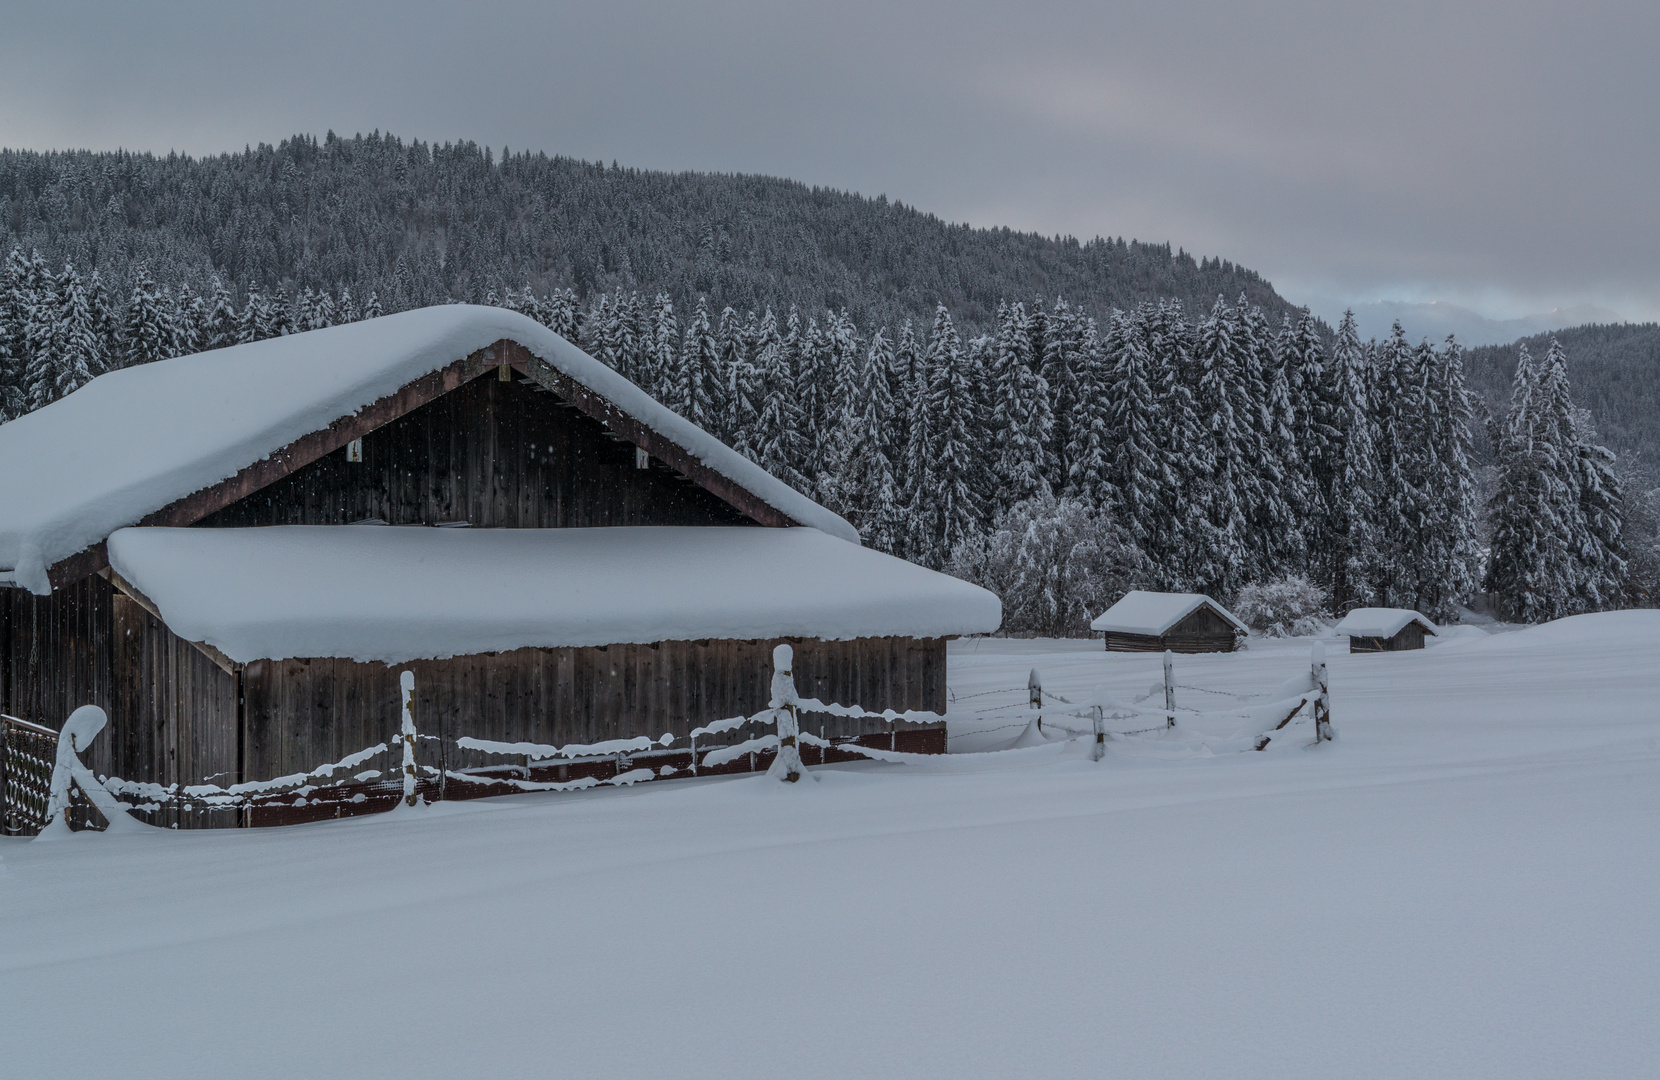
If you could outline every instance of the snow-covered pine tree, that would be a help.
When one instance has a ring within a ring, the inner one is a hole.
[[[1027,317],[1022,304],[1000,304],[997,314],[997,332],[993,346],[990,386],[993,395],[991,435],[995,455],[992,470],[995,483],[989,492],[992,517],[999,518],[1013,504],[1049,490],[1045,467],[1047,446],[1052,425],[1047,387],[1033,362],[1027,332]]]
[[[1307,502],[1302,461],[1295,439],[1295,409],[1274,333],[1260,307],[1253,305],[1241,294],[1239,305],[1245,342],[1242,386],[1248,396],[1254,419],[1250,426],[1251,448],[1257,459],[1255,498],[1250,513],[1254,555],[1260,579],[1276,579],[1306,572],[1307,548],[1303,512]]]
[[[360,315],[360,320],[365,320],[381,317],[385,313],[378,291],[371,290],[368,299],[365,303]]]
[[[646,323],[641,297],[636,291],[625,294],[620,293],[612,306],[612,327],[611,339],[620,372],[632,381],[637,380],[644,364],[643,356],[649,336],[649,328]]]
[[[279,305],[257,289],[250,289],[238,321],[237,342],[244,344],[280,335]]]
[[[338,300],[336,304],[336,323],[342,325],[348,324],[358,321],[361,317],[352,292],[349,286],[343,286]]]
[[[1411,514],[1417,501],[1411,487],[1410,473],[1405,460],[1412,435],[1408,430],[1415,402],[1410,398],[1412,351],[1400,322],[1395,320],[1389,338],[1375,348],[1369,401],[1373,421],[1374,447],[1378,461],[1379,483],[1376,500],[1376,525],[1382,562],[1372,580],[1372,590],[1382,605],[1412,607],[1415,601],[1407,597],[1412,579],[1403,567],[1410,561],[1405,539],[1416,526]]]
[[[1417,609],[1436,620],[1449,619],[1454,604],[1464,602],[1475,589],[1479,549],[1477,513],[1470,430],[1473,411],[1463,375],[1462,350],[1451,335],[1440,352],[1420,360],[1429,365],[1426,380],[1427,435],[1434,447],[1427,459],[1432,470],[1423,482],[1432,522],[1419,575],[1420,584]]]
[[[674,390],[677,411],[699,426],[711,426],[715,420],[712,388],[719,380],[719,347],[704,298],[700,297],[692,319],[687,328]]]
[[[1047,455],[1046,469],[1051,488],[1058,491],[1065,488],[1070,474],[1069,450],[1073,441],[1073,429],[1080,421],[1077,377],[1083,333],[1082,315],[1070,307],[1063,298],[1058,298],[1047,318],[1039,322],[1043,330],[1043,351],[1041,355],[1041,373],[1050,392],[1053,421]]]
[[[1569,546],[1576,557],[1576,594],[1573,612],[1598,611],[1619,606],[1623,597],[1627,564],[1622,517],[1623,494],[1615,470],[1615,456],[1600,444],[1589,413],[1572,405],[1566,354],[1559,341],[1553,338],[1543,366],[1541,385],[1565,449],[1562,458],[1573,479],[1564,486],[1573,494],[1574,539]]]
[[[1065,455],[1068,462],[1067,493],[1085,499],[1092,508],[1111,507],[1116,499],[1109,478],[1113,452],[1109,416],[1113,404],[1108,394],[1109,380],[1106,353],[1093,318],[1085,318],[1073,372],[1074,409],[1069,442]]]
[[[67,264],[58,280],[56,314],[45,368],[52,385],[48,389],[48,400],[57,400],[80,388],[104,368],[104,342],[98,331],[96,314],[84,283],[71,264]]]
[[[1373,414],[1370,402],[1373,357],[1370,349],[1360,342],[1352,311],[1346,311],[1337,333],[1332,358],[1337,400],[1336,423],[1341,454],[1332,490],[1333,539],[1331,596],[1338,612],[1376,601],[1373,583],[1383,570],[1383,554],[1377,530],[1377,501],[1381,484]]]
[[[736,451],[759,461],[762,442],[759,427],[759,417],[765,398],[765,383],[761,366],[763,356],[770,357],[782,348],[774,314],[769,307],[758,323],[752,317],[723,344],[725,391],[725,427],[728,442]]]
[[[922,362],[912,322],[908,318],[902,325],[895,344],[889,376],[890,388],[895,404],[888,452],[893,465],[903,501],[910,490],[908,469],[912,419],[919,390],[926,382],[918,379],[917,370]]]
[[[636,383],[656,398],[688,418],[693,418],[685,411],[689,404],[680,397],[684,388],[684,365],[687,359],[680,349],[678,325],[672,301],[667,293],[658,293],[652,304],[650,333],[642,351],[643,359],[635,378]]]
[[[1579,585],[1576,561],[1571,546],[1577,537],[1577,493],[1569,493],[1567,479],[1571,474],[1562,445],[1561,418],[1553,416],[1540,372],[1523,343],[1518,346],[1518,361],[1510,408],[1495,441],[1498,484],[1490,506],[1492,533],[1485,587],[1503,618],[1534,623],[1573,613]]]
[[[175,329],[170,319],[167,302],[146,268],[141,268],[135,277],[124,315],[122,334],[125,366],[134,366],[152,362],[172,356],[175,338]]]
[[[171,355],[177,356],[193,354],[205,350],[208,333],[208,308],[186,281],[180,285],[177,295],[171,300],[171,322],[174,333]]]
[[[858,385],[850,397],[862,404],[862,411],[854,413],[834,435],[831,446],[836,459],[826,491],[833,497],[832,508],[849,517],[867,546],[892,553],[900,542],[903,520],[900,496],[886,449],[893,405],[887,384],[892,351],[880,329],[872,337],[870,348],[857,373]]]
[[[1158,506],[1160,526],[1150,532],[1145,550],[1152,565],[1155,582],[1163,589],[1181,591],[1193,589],[1199,578],[1198,561],[1210,545],[1206,537],[1210,527],[1201,500],[1215,468],[1194,393],[1199,378],[1192,331],[1178,300],[1143,305],[1148,351],[1152,359],[1155,398],[1160,413],[1155,442],[1167,475]]]
[[[38,251],[31,251],[22,270],[24,315],[22,338],[29,408],[36,408],[54,399],[48,386],[44,399],[39,396],[38,383],[41,371],[50,371],[49,353],[55,331],[59,304],[57,279],[50,273]]]
[[[1204,428],[1205,448],[1212,467],[1209,477],[1204,479],[1193,507],[1203,511],[1209,528],[1199,537],[1192,573],[1199,590],[1214,595],[1232,596],[1240,586],[1253,579],[1256,569],[1249,537],[1248,512],[1253,502],[1254,479],[1248,474],[1251,458],[1249,443],[1240,430],[1239,406],[1249,404],[1248,395],[1239,389],[1242,345],[1238,314],[1219,296],[1212,310],[1197,326],[1194,355],[1198,376],[1195,393],[1197,411]]]
[[[1154,361],[1149,348],[1149,305],[1140,305],[1134,313],[1114,312],[1107,340],[1106,421],[1111,434],[1111,457],[1106,479],[1114,498],[1112,512],[1136,546],[1146,552],[1155,548],[1159,532],[1169,526],[1167,504],[1174,501],[1174,478],[1159,446],[1158,429],[1162,413],[1154,391]]]
[[[740,363],[749,364],[750,332],[754,326],[754,314],[746,323],[732,305],[728,304],[720,310],[720,324],[715,327],[715,382],[709,396],[709,406],[713,413],[710,430],[728,445],[732,445],[732,415],[734,411],[732,397],[732,376]],[[754,406],[754,398],[750,398],[750,406]]]
[[[972,484],[976,464],[972,425],[972,389],[962,344],[946,307],[938,305],[923,364],[928,377],[922,439],[917,438],[917,420],[913,417],[912,475],[906,548],[907,558],[933,568],[943,567],[955,545],[978,532],[982,514],[979,496]]]
[[[1337,546],[1332,491],[1340,467],[1341,445],[1336,420],[1338,409],[1338,386],[1314,317],[1306,311],[1294,324],[1288,319],[1277,350],[1294,410],[1292,430],[1302,468],[1302,503],[1299,510],[1308,551],[1307,573],[1313,580],[1329,584],[1333,580],[1332,559]]]
[[[238,336],[238,317],[230,290],[216,273],[212,279],[213,295],[207,317],[207,325],[203,347],[207,349],[218,349],[236,343]]]
[[[755,458],[758,462],[771,473],[804,493],[811,490],[811,482],[795,465],[803,457],[801,424],[794,381],[796,377],[787,353],[787,339],[781,338],[774,327],[769,336],[764,326],[755,362],[760,376],[761,397],[756,422]],[[797,318],[797,344],[799,348],[799,322]]]

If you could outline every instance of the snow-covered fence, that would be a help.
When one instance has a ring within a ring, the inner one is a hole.
[[[1259,750],[1299,743],[1309,747],[1332,739],[1328,676],[1323,645],[1315,643],[1307,671],[1266,697],[1242,694],[1176,682],[1172,654],[1163,655],[1163,679],[1142,696],[1127,702],[1102,694],[1076,702],[1054,693],[1039,694],[1041,672],[1032,670],[1024,700],[1017,704],[974,709],[977,719],[994,720],[1006,715],[1015,722],[978,729],[967,734],[980,735],[1005,729],[1025,729],[1004,748],[1016,749],[1083,738],[1091,740],[1091,760],[1103,760],[1110,740],[1125,739],[1139,740],[1168,749],[1187,743],[1208,753]],[[1234,703],[1220,709],[1183,707],[1176,703],[1177,688],[1229,699]],[[1088,727],[1067,723],[1074,718],[1088,721]],[[1162,695],[1162,708],[1148,707]],[[1177,712],[1187,717],[1178,727]]]

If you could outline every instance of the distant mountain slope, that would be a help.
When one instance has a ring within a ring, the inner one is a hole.
[[[434,145],[379,134],[343,139],[330,135],[323,141],[304,136],[234,154],[201,159],[122,153],[0,151],[0,245],[38,248],[55,269],[71,258],[83,272],[95,267],[119,293],[138,264],[147,264],[163,283],[189,281],[201,292],[215,271],[237,288],[351,288],[360,296],[377,289],[389,310],[453,298],[475,300],[508,287],[667,290],[679,306],[699,295],[740,308],[847,308],[860,325],[894,324],[905,316],[926,321],[937,301],[947,303],[962,324],[985,327],[1000,299],[1062,296],[1098,315],[1143,299],[1174,296],[1194,308],[1243,293],[1275,318],[1292,308],[1256,273],[1220,260],[1196,260],[1163,244],[1063,238],[954,225],[902,204],[762,176],[653,172],[523,152],[498,159],[473,143]]]
[[[1561,341],[1567,354],[1575,403],[1590,410],[1608,446],[1620,453],[1639,452],[1650,474],[1660,469],[1660,323],[1638,324],[1587,324],[1521,339],[1535,356],[1544,356],[1553,337]],[[1468,381],[1499,416],[1508,406],[1519,343],[1470,349],[1467,355]]]

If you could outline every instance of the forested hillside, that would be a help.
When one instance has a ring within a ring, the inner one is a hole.
[[[1197,260],[1166,245],[1111,239],[1079,240],[953,225],[905,205],[763,176],[653,172],[523,152],[497,155],[472,143],[433,145],[379,134],[342,139],[331,134],[321,141],[305,136],[220,157],[76,152],[0,151],[0,249],[38,250],[54,272],[69,261],[83,273],[98,269],[106,287],[124,297],[141,265],[163,285],[209,294],[215,272],[234,293],[349,289],[360,298],[376,291],[387,311],[531,286],[538,293],[572,287],[580,300],[603,291],[666,292],[682,311],[703,296],[714,309],[843,310],[863,326],[928,320],[943,302],[965,328],[990,328],[998,301],[1011,297],[1060,297],[1098,319],[1143,300],[1178,299],[1198,309],[1243,294],[1275,320],[1292,308],[1257,274],[1222,260]]]
[[[1552,339],[1559,341],[1569,357],[1575,404],[1590,411],[1602,437],[1610,447],[1623,455],[1635,454],[1651,476],[1660,465],[1660,323],[1639,324],[1590,324],[1526,338],[1518,343],[1537,356],[1549,351]],[[1469,384],[1495,414],[1501,414],[1508,405],[1519,354],[1517,344],[1474,348],[1466,352]]]

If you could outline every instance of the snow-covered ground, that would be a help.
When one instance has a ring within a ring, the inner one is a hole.
[[[1330,657],[1336,744],[1278,753],[1214,753],[1199,718],[1185,718],[1173,739],[1114,742],[1099,765],[1075,742],[907,765],[871,764],[816,770],[820,782],[788,786],[758,776],[490,800],[289,829],[0,843],[0,1074],[192,1078],[505,1076],[800,1077],[1654,1077],[1660,1041],[1660,612],[1592,616],[1502,636],[1459,627],[1423,653]],[[1034,665],[1051,695],[1139,697],[1159,678],[1158,657],[1105,655],[1094,642],[960,641],[952,652],[953,750],[987,749],[1020,734],[977,707],[1018,698]],[[1178,684],[1264,697],[1307,667],[1308,643],[1255,642],[1241,655],[1176,658]],[[1178,705],[1207,707],[1205,690],[1181,690]]]

